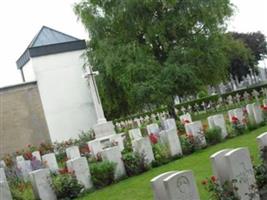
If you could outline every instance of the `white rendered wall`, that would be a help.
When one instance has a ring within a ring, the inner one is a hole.
[[[32,64],[39,89],[45,115],[52,142],[59,141],[64,141],[73,138],[77,138],[83,129],[85,131],[93,127],[96,123],[96,116],[87,80],[83,78],[83,71],[84,59],[81,57],[84,52],[83,50],[68,52],[32,58]]]
[[[29,60],[26,65],[23,66],[23,71],[26,83],[27,82],[35,81],[36,79],[32,65],[32,64],[31,60]]]

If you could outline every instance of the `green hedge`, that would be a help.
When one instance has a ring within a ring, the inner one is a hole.
[[[175,106],[177,109],[181,109],[183,107],[187,108],[189,105],[193,107],[196,104],[200,104],[204,102],[206,103],[211,102],[217,102],[220,97],[221,97],[224,99],[225,99],[230,95],[234,97],[237,94],[242,95],[246,92],[250,93],[254,90],[258,91],[259,93],[262,88],[267,88],[267,83],[263,83],[265,84],[260,84],[255,86],[251,86],[246,88],[230,92],[225,93],[223,94],[219,94],[201,98],[194,100],[182,103],[179,104]],[[147,112],[139,113],[134,114],[127,117],[125,117],[118,119],[113,120],[114,123],[118,122],[132,119],[142,117],[149,116],[153,114],[165,111],[167,111],[167,110],[166,106],[162,106],[161,108],[158,108],[152,111]]]

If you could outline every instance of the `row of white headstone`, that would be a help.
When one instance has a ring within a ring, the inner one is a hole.
[[[235,149],[225,149],[218,152],[214,154],[210,157],[212,165],[213,174],[220,185],[222,185],[226,182],[231,183],[233,187],[238,189],[234,191],[235,196],[242,200],[260,200],[259,194],[257,190],[255,177],[252,163],[250,158],[250,154],[248,148],[239,148]],[[192,170],[186,170],[184,171],[170,171],[159,175],[151,180],[151,184],[155,200],[200,200],[200,198]],[[260,149],[267,146],[267,132],[257,137],[257,139]],[[250,194],[254,195],[251,199]]]
[[[103,160],[107,160],[116,163],[115,178],[118,179],[126,174],[124,164],[121,158],[122,156],[120,152],[124,150],[123,139],[123,134],[117,134],[110,137],[98,139],[88,142],[88,146],[91,152],[94,157],[101,156]],[[163,130],[160,129],[158,124],[154,123],[147,126],[147,132],[150,134],[156,134],[158,137],[160,142],[166,145],[169,149],[171,156],[182,155],[182,150],[177,131],[176,123],[174,119],[167,119],[162,122]],[[49,171],[55,172],[59,169],[55,154],[51,153],[41,156],[39,152],[37,151],[32,153],[35,158],[43,162],[49,170],[44,170],[42,169],[33,171],[31,165],[31,161],[25,160],[22,155],[16,158],[18,168],[20,169],[24,179],[27,180],[32,179],[33,175],[37,180],[40,173],[41,177]],[[68,160],[66,164],[69,170],[74,171],[77,179],[87,188],[91,188],[92,186],[90,171],[86,158],[81,157],[78,146],[73,146],[66,149],[66,153]],[[129,135],[131,139],[132,145],[134,151],[144,155],[148,165],[155,159],[152,150],[152,146],[148,137],[142,137],[141,130],[138,128],[129,130]],[[201,121],[192,122],[190,114],[181,115],[180,117],[181,122],[187,122],[185,125],[186,133],[191,135],[198,141],[200,146],[206,146],[206,141],[203,132],[203,127]],[[208,117],[209,128],[220,127],[222,131],[222,135],[223,139],[227,136],[227,132],[224,117],[222,114],[212,116]],[[247,105],[248,114],[253,113],[250,115],[257,119],[259,113],[261,113],[258,106],[253,104],[254,105]],[[239,109],[230,110],[228,113],[229,119],[233,116],[239,117],[241,122],[244,116],[243,111],[240,107]],[[36,181],[32,182],[34,186]]]

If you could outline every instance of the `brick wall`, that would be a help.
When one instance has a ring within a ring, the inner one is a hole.
[[[39,93],[36,81],[27,83],[7,87],[3,88],[0,88],[0,156],[1,156],[7,153],[11,153],[21,149],[25,148],[28,144],[37,145],[44,141],[50,141],[49,134],[45,118]]]

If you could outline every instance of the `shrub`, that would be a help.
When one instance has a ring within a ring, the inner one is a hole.
[[[113,183],[114,183],[115,179],[114,173],[115,175],[115,170],[116,164],[112,162],[107,161],[103,161],[101,162],[93,163],[90,165],[90,169],[92,181],[95,187],[98,188],[102,188]]]
[[[235,116],[233,116],[231,120],[232,126],[233,131],[234,135],[240,135],[244,133],[245,131],[245,125],[241,123],[237,117]]]
[[[193,139],[186,135],[181,135],[180,138],[181,145],[183,154],[186,155],[193,153],[195,150]]]
[[[235,197],[232,185],[232,183],[237,182],[234,179],[231,184],[230,182],[225,182],[223,185],[219,184],[216,177],[215,176],[211,176],[213,177],[206,179],[201,182],[204,187],[205,187],[206,191],[210,193],[210,199],[213,200],[239,200],[239,198]]]
[[[144,172],[148,170],[149,169],[149,165],[147,163],[145,159],[145,155],[143,154],[136,153],[132,152],[127,152],[129,153],[125,153],[122,155],[122,159],[124,163],[127,175],[129,176],[133,176]]]
[[[170,153],[168,147],[166,145],[159,143],[157,143],[152,145],[153,152],[155,159],[152,163],[152,166],[155,167],[165,164],[169,162],[170,162],[171,158],[170,160]]]
[[[66,200],[73,199],[79,196],[82,192],[84,188],[81,184],[79,184],[77,180],[73,175],[74,174],[66,173],[62,173],[60,174],[53,174],[52,177],[52,187],[55,192],[58,199]]]
[[[30,182],[24,182],[23,180],[19,179],[18,178],[15,182],[14,180],[10,182],[9,183],[10,190],[13,200],[35,200],[35,198],[33,192],[32,187]]]
[[[267,188],[267,168],[264,164],[260,164],[260,165],[254,167],[254,171],[257,185],[259,189],[266,188]]]
[[[206,134],[205,132],[205,137],[208,144],[216,144],[222,141],[222,135],[221,131],[222,132],[220,127],[214,127],[216,128],[211,128],[207,129]]]

